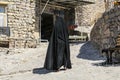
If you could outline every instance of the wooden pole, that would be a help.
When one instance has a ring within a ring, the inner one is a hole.
[[[44,7],[41,12],[41,16],[44,11],[49,2],[49,0],[47,0],[47,1]]]
[[[41,42],[41,16],[42,18],[41,9],[42,6],[41,5],[41,0],[40,1],[40,8],[39,21],[39,32],[40,44]]]

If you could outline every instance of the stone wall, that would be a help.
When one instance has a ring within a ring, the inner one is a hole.
[[[119,1],[117,0],[104,0],[105,2],[105,10],[108,11],[114,7],[114,1]]]
[[[40,9],[41,9],[42,12],[44,6],[46,5],[42,3],[41,4],[42,6],[40,7],[40,0],[0,0],[1,1],[3,2],[1,3],[6,3],[6,2],[9,4],[5,5],[6,7],[8,23],[8,27],[10,28],[10,36],[0,36],[0,41],[9,41],[9,47],[14,48],[12,47],[19,48],[23,48],[27,47],[31,48],[32,47],[36,47],[37,43],[39,43],[40,36],[41,32],[39,31],[41,31],[39,25],[40,27],[40,14],[41,16]],[[51,5],[47,5],[43,13],[46,13],[53,14],[53,10],[55,9],[60,10],[64,10],[64,6],[62,9],[62,7],[58,7]]]
[[[23,48],[27,47],[31,48],[32,47],[36,47],[37,43],[39,43],[40,36],[41,32],[39,31],[41,31],[39,25],[40,27],[40,17],[41,13],[39,13],[44,9],[42,8],[46,5],[42,3],[41,2],[42,7],[41,5],[40,7],[40,0],[0,0],[1,1],[3,2],[1,3],[6,3],[6,2],[9,4],[5,5],[6,7],[8,23],[8,27],[10,28],[10,36],[0,36],[0,41],[9,41],[9,47],[14,48],[12,47],[19,48]],[[45,13],[53,14],[53,10],[55,9],[60,10],[64,10],[64,6],[62,9],[62,7],[58,7],[51,5],[47,5],[44,11],[42,12]],[[41,11],[40,10],[41,8]]]
[[[113,47],[116,45],[115,39],[118,35],[120,32],[120,7],[118,6],[115,7],[111,9],[112,10],[107,11],[103,14],[101,18],[98,19],[93,28],[91,34],[91,41],[97,45],[99,46],[96,46],[100,49],[106,48]]]
[[[96,0],[94,4],[81,5],[81,6],[76,7],[76,21],[78,21],[78,25],[81,26],[90,26],[94,24],[96,20],[100,17],[105,10],[105,5],[104,0]]]
[[[10,42],[10,47],[13,47],[13,45],[16,46],[20,47],[21,44],[26,44],[26,46],[32,45],[31,44],[36,42],[36,41],[39,37],[39,31],[38,24],[39,26],[38,22],[39,23],[38,19],[39,15],[39,10],[37,10],[39,6],[39,0],[0,0],[0,1],[7,2],[9,3],[6,5],[7,15],[8,23],[8,27],[10,27],[10,38],[9,36]],[[5,39],[6,41],[6,38]],[[17,44],[14,44],[15,43]]]
[[[8,25],[11,29],[9,30],[11,31],[10,35],[11,37],[20,38],[29,38],[33,39],[37,37],[34,36],[35,30],[35,21],[36,17],[35,15],[36,15],[35,11],[36,3],[35,5],[35,0],[32,2],[30,1],[32,0],[10,0],[14,3],[10,4],[8,4],[8,11],[7,9],[8,17]]]
[[[101,17],[102,13],[103,14],[105,10],[105,4],[104,0],[96,0],[94,4],[89,4],[83,5],[76,7],[75,11],[76,9],[76,13],[74,14],[76,14],[75,19],[76,22],[75,22],[78,26],[78,28],[76,30],[80,32],[87,33],[87,34],[90,40],[90,34],[91,30],[93,27],[98,18]]]
[[[39,38],[39,32],[40,30],[39,25],[40,27],[39,23],[40,19],[39,20],[40,14],[40,0],[0,0],[1,1],[9,2],[8,3],[8,5],[6,5],[7,9],[8,23],[8,27],[10,27],[10,38],[9,36],[10,43],[10,47],[16,47],[14,46],[21,47],[25,47],[25,46],[27,47],[31,45],[32,47],[32,43],[36,43]],[[75,20],[78,24],[78,26],[84,26],[82,27],[88,26],[93,27],[94,23],[96,22],[99,17],[101,17],[102,14],[105,10],[105,4],[104,0],[96,0],[95,3],[96,4],[91,4],[78,6],[75,10],[76,14],[75,12],[76,17],[75,15]],[[52,6],[47,6],[47,8],[45,10],[46,13],[51,13],[50,10],[53,9],[57,9],[53,7],[55,6],[50,7]],[[82,30],[80,27],[79,31]],[[5,40],[8,38],[4,37]],[[90,29],[89,32],[90,34]],[[42,6],[41,8],[43,8]]]

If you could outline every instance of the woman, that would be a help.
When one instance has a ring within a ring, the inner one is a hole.
[[[71,67],[70,54],[70,50],[69,46],[68,37],[69,37],[68,32],[67,26],[66,26],[63,18],[58,15],[56,15],[56,19],[55,24],[51,37],[47,51],[46,57],[44,65],[44,69],[45,68],[49,70],[55,70],[59,71],[62,66],[63,66],[66,71],[67,67],[69,70]]]

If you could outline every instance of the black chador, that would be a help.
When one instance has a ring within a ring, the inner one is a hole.
[[[54,26],[52,34],[50,40],[48,47],[45,61],[44,65],[44,69],[45,68],[49,70],[59,70],[62,65],[64,68],[71,68],[70,53],[70,51],[68,39],[68,31],[67,26],[66,26],[63,18],[58,16],[56,16],[55,26]]]

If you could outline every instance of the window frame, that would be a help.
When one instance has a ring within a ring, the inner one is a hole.
[[[1,4],[0,3],[0,7],[3,7],[4,8],[4,12],[0,12],[0,16],[3,16],[3,19],[1,19],[3,22],[1,26],[0,24],[0,36],[3,35],[10,36],[10,27],[8,27],[8,22],[7,9],[7,5]]]
[[[5,5],[0,4],[0,7],[3,7],[4,8],[4,12],[0,12],[0,16],[3,16],[4,17],[3,21],[4,19],[4,23],[3,26],[0,26],[1,27],[7,27],[8,26],[7,13],[7,6]]]

